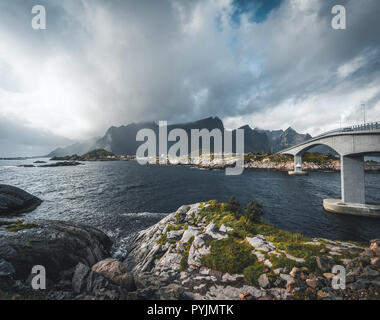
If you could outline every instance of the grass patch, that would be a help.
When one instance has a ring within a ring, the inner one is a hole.
[[[320,251],[326,248],[322,245],[318,246],[314,245],[310,245],[298,242],[285,242],[283,243],[278,243],[277,242],[276,247],[287,252],[291,255],[299,258],[303,258],[305,259],[311,256],[316,256],[321,255]]]
[[[229,237],[227,238],[218,240],[214,240],[210,242],[211,252],[208,254],[202,257],[201,261],[202,265],[212,269],[220,271],[224,273],[242,273],[244,269],[250,265],[255,264],[256,258],[251,254],[252,249],[250,245],[237,239],[233,237]]]
[[[272,269],[283,268],[287,267],[286,268],[290,271],[293,267],[299,267],[303,265],[304,264],[298,263],[296,261],[289,259],[283,254],[279,255],[281,256],[274,255],[270,255],[269,259],[272,264]]]
[[[268,268],[264,264],[258,261],[256,261],[256,263],[245,268],[244,267],[243,274],[249,284],[258,286],[258,279],[261,274],[265,273],[265,270]]]

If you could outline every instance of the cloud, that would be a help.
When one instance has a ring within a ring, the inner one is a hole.
[[[102,135],[109,126],[127,124],[133,121],[167,120],[171,122],[193,120],[212,115],[219,115],[230,128],[246,124],[272,129],[285,128],[290,125],[299,130],[313,134],[338,126],[342,114],[347,122],[360,121],[361,117],[358,107],[363,100],[368,104],[367,119],[379,120],[380,72],[380,42],[378,37],[380,4],[377,0],[341,0],[347,11],[347,30],[332,30],[331,25],[331,3],[321,0],[293,0],[275,1],[266,8],[261,0],[248,7],[243,2],[230,0],[184,1],[175,0],[149,1],[52,0],[28,1],[4,2],[0,16],[0,120],[21,126],[18,130],[49,132],[61,146],[58,137],[81,139]],[[44,4],[47,10],[47,30],[36,31],[31,28],[31,8],[33,4]]]

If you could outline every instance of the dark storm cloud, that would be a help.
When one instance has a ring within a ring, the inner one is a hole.
[[[299,0],[269,1],[224,1],[185,1],[173,0],[153,1],[47,0],[33,1],[1,1],[0,20],[0,71],[0,117],[45,132],[74,139],[82,139],[101,134],[110,126],[150,120],[186,121],[217,114],[231,127],[247,123],[269,128],[283,128],[290,124],[300,130],[315,133],[335,125],[341,116],[347,119],[356,119],[359,101],[368,101],[369,118],[379,117],[380,107],[377,97],[380,90],[380,42],[378,37],[380,4],[377,0],[341,0],[347,11],[347,30],[332,30],[331,25],[333,1]],[[30,27],[32,4],[44,4],[47,10],[47,30],[35,31]]]

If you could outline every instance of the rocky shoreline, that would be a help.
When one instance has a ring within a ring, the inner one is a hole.
[[[188,299],[240,299],[244,300],[301,299],[380,299],[380,239],[372,240],[369,247],[357,243],[308,238],[277,229],[258,220],[251,221],[245,211],[238,209],[239,214],[230,205],[211,201],[181,207],[151,227],[137,234],[123,261],[119,261],[111,257],[110,250],[112,242],[103,232],[95,228],[61,221],[38,220],[29,223],[0,220],[0,299],[66,299],[83,300]],[[31,287],[31,270],[34,265],[46,266],[47,278],[47,289],[35,291]],[[346,267],[346,289],[333,289],[331,285],[332,277],[332,267],[337,264]]]
[[[244,170],[260,170],[283,171],[290,171],[294,170],[294,163],[292,160],[286,161],[272,161],[268,158],[264,158],[263,160],[259,161],[244,161]],[[303,162],[303,171],[316,172],[340,172],[340,160],[333,160],[319,163],[317,162]],[[216,160],[218,161],[210,160],[203,160],[200,158],[191,164],[199,168],[211,170],[224,170],[226,167],[235,165],[235,160],[231,159],[224,161]],[[370,162],[365,162],[365,171],[370,172],[380,172],[380,163]]]

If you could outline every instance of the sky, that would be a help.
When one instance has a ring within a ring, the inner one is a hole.
[[[169,0],[108,0],[0,0],[0,156],[20,156],[45,154],[60,146],[102,135],[111,126],[127,125],[132,122],[165,120],[170,123],[192,121],[211,116],[219,116],[227,128],[232,129],[246,124],[263,129],[285,129],[290,126],[300,132],[315,135],[331,129],[363,122],[362,102],[366,104],[366,121],[380,121],[380,7],[379,0]],[[332,7],[336,4],[345,6],[347,27],[344,31],[331,28]],[[31,25],[33,16],[31,10],[34,5],[44,5],[46,9],[46,30],[34,30]]]

